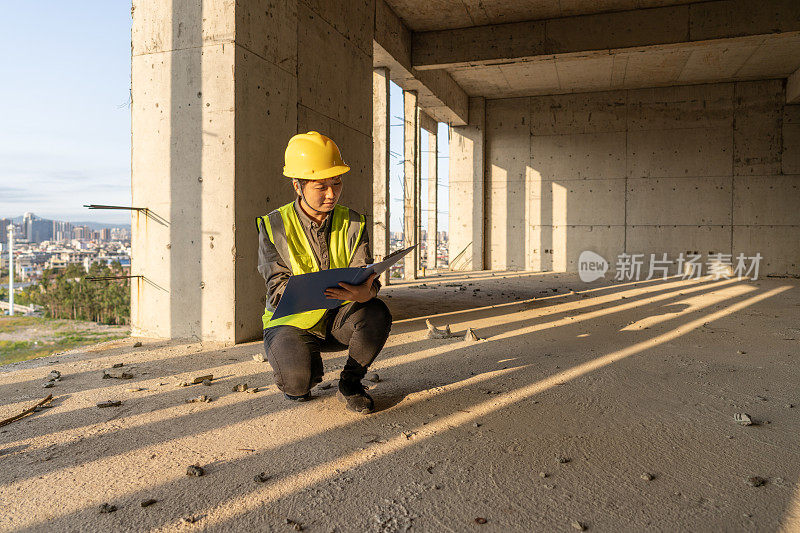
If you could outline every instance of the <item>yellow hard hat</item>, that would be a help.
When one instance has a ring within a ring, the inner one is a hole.
[[[291,178],[318,180],[330,178],[344,173],[350,170],[349,166],[343,162],[340,152],[336,144],[329,138],[314,131],[296,135],[289,140],[285,153],[285,163],[283,174]]]

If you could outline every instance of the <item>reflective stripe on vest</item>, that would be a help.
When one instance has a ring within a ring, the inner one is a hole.
[[[285,264],[290,267],[293,275],[317,272],[320,268],[292,202],[256,220],[259,230],[263,227]],[[336,205],[332,214],[330,237],[328,241],[329,261],[329,268],[344,268],[349,266],[365,229],[365,217],[344,206]],[[325,309],[308,311],[287,316],[274,320],[270,319],[275,310],[267,299],[265,310],[262,320],[264,329],[279,325],[289,325],[304,329],[312,328],[324,315]]]

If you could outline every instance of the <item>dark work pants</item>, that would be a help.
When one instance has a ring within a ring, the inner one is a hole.
[[[363,303],[353,302],[336,308],[329,319],[326,336],[324,340],[306,330],[287,325],[275,326],[263,330],[264,347],[267,358],[273,370],[276,384],[284,393],[295,396],[305,395],[315,384],[321,382],[324,372],[320,349],[333,350],[349,347],[349,358],[342,376],[347,371],[352,379],[360,379],[385,344],[391,328],[392,316],[386,304],[377,297]]]

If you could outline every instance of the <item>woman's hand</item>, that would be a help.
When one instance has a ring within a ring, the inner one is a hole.
[[[362,285],[352,285],[342,282],[338,283],[341,288],[330,288],[325,290],[325,296],[330,299],[334,299],[354,301],[361,303],[366,302],[377,295],[377,291],[373,286],[373,282],[377,274],[372,273]]]

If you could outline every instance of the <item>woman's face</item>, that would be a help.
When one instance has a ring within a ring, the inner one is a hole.
[[[302,192],[306,202],[317,211],[326,212],[332,211],[337,203],[342,191],[343,183],[340,175],[335,177],[323,180],[297,180],[300,182],[294,184],[296,192],[300,194],[300,187],[303,187]]]

